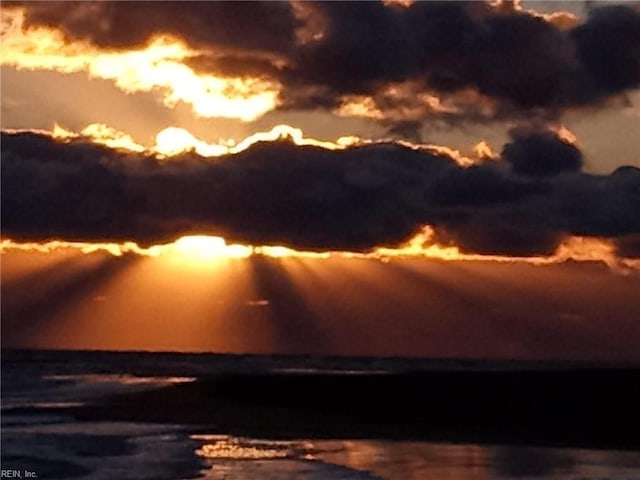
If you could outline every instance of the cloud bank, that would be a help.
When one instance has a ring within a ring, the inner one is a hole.
[[[147,48],[160,37],[176,38],[184,47],[163,59],[193,83],[208,77],[231,82],[227,89],[208,79],[199,100],[183,96],[176,85],[161,84],[160,76],[145,75],[170,92],[165,102],[187,101],[196,109],[205,102],[207,88],[232,94],[236,100],[253,97],[254,106],[228,105],[231,116],[253,118],[273,109],[331,110],[340,115],[372,118],[400,132],[430,118],[476,121],[497,118],[539,115],[549,118],[568,108],[601,105],[609,98],[640,87],[640,11],[633,4],[600,6],[590,9],[588,18],[582,21],[565,12],[543,15],[520,8],[517,2],[416,2],[408,6],[368,2],[3,2],[4,12],[20,12],[22,41],[16,41],[16,30],[6,30],[4,62],[23,68],[69,69],[75,58],[75,68],[88,70],[92,75],[115,80],[124,90],[140,87],[141,80],[119,68],[100,69],[91,64],[77,66],[78,56],[109,53],[114,64],[124,60],[118,55]],[[47,54],[44,44],[28,42],[44,32],[56,32],[60,43],[48,54],[63,56],[55,66],[38,59],[36,53]],[[224,116],[223,108],[212,106],[195,112],[205,116]]]
[[[515,256],[550,255],[571,235],[614,240],[619,256],[639,257],[640,225],[640,169],[628,165],[608,175],[590,175],[580,170],[581,152],[554,130],[514,128],[499,158],[465,166],[445,149],[412,148],[393,143],[354,145],[335,150],[312,145],[297,145],[286,138],[269,142],[257,142],[237,153],[207,159],[191,151],[166,159],[149,153],[117,150],[79,138],[62,142],[38,132],[6,132],[2,133],[1,198],[3,236],[19,241],[55,240],[117,242],[134,241],[142,245],[166,243],[188,234],[220,235],[233,242],[258,245],[282,245],[307,250],[368,251],[376,247],[401,245],[427,225],[432,227],[437,243],[457,246],[466,253]]]

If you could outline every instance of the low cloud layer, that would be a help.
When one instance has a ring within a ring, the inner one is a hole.
[[[99,51],[124,52],[142,48],[158,34],[167,34],[186,42],[191,51],[181,61],[199,73],[264,80],[273,93],[278,85],[278,100],[267,99],[255,115],[262,114],[269,108],[294,109],[327,109],[349,116],[365,116],[386,124],[397,133],[430,118],[469,120],[537,115],[550,117],[569,107],[602,105],[608,98],[640,87],[640,12],[634,4],[598,6],[590,9],[588,18],[582,21],[565,13],[542,15],[520,8],[517,2],[473,2],[416,2],[408,7],[370,2],[3,2],[3,8],[24,9],[24,31],[43,27],[61,32],[67,44],[91,45]],[[22,62],[18,54],[11,61],[20,68]],[[125,79],[117,77],[117,81],[127,88]],[[201,115],[221,115],[218,110]]]
[[[231,241],[253,244],[281,244],[300,249],[365,251],[380,246],[399,246],[426,225],[432,226],[438,243],[458,246],[466,252],[520,256],[552,254],[565,237],[572,235],[613,239],[621,256],[637,257],[640,225],[640,168],[622,167],[608,176],[587,174],[580,170],[580,151],[552,130],[515,129],[500,158],[464,168],[445,152],[417,150],[396,144],[368,144],[334,151],[314,146],[299,146],[287,140],[257,143],[241,152],[208,160],[190,152],[163,161],[149,154],[115,150],[80,139],[64,143],[34,132],[2,133],[2,208],[3,236],[16,240],[135,241],[143,245],[164,243],[192,233],[220,235]]]

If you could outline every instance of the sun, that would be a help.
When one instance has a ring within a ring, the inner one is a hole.
[[[164,155],[175,155],[182,152],[196,147],[197,139],[187,131],[185,129],[173,127],[168,127],[157,134],[156,141],[155,150]]]
[[[224,258],[245,258],[251,255],[252,252],[251,247],[243,245],[228,245],[223,238],[214,236],[200,235],[193,235],[191,236],[185,236],[180,238],[168,246],[169,253],[183,260],[201,261],[206,260],[212,260]]]
[[[197,138],[185,129],[176,127],[168,127],[158,133],[156,137],[156,145],[151,149],[163,156],[173,156],[187,151],[192,150],[204,157],[220,156],[229,153],[229,149],[227,146],[218,144],[210,144]]]
[[[198,235],[199,236],[186,236],[179,239],[172,245],[175,252],[181,255],[192,257],[198,257],[204,259],[208,259],[217,258],[225,256],[226,243],[223,238],[218,237]]]
[[[205,235],[190,235],[192,236],[182,237],[175,241],[171,247],[173,253],[182,257],[198,260],[210,260],[218,258],[226,257],[227,245],[223,238],[217,237],[212,237]]]

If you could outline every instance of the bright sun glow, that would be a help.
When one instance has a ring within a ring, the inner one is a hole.
[[[218,156],[227,153],[228,149],[223,145],[208,144],[199,140],[186,130],[182,128],[172,127],[167,127],[156,135],[156,145],[152,148],[159,153],[166,156],[171,156],[193,149],[199,154],[205,157]]]
[[[6,132],[15,132],[28,131],[35,132],[41,135],[48,135],[59,141],[67,142],[83,139],[115,149],[121,149],[139,153],[145,152],[165,157],[177,156],[185,152],[192,151],[203,157],[207,158],[239,153],[259,142],[271,142],[286,138],[298,146],[309,145],[331,150],[341,150],[360,144],[375,143],[370,140],[365,140],[353,135],[340,136],[335,142],[319,140],[305,136],[302,130],[285,124],[277,125],[267,132],[256,132],[237,143],[232,139],[221,139],[216,143],[209,143],[196,137],[186,129],[177,127],[168,127],[159,132],[156,136],[154,146],[146,147],[135,142],[130,135],[103,124],[96,123],[89,125],[78,133],[56,124],[51,132],[43,130],[35,130],[5,129]],[[404,145],[415,148],[420,146],[405,142]]]
[[[445,146],[423,143],[416,143],[405,140],[396,140],[386,139],[376,140],[366,139],[353,135],[342,136],[333,141],[320,140],[306,136],[302,130],[286,124],[277,125],[268,131],[255,133],[238,142],[233,139],[219,139],[217,143],[209,143],[196,137],[186,129],[172,126],[164,129],[157,134],[154,146],[146,147],[137,143],[127,134],[103,124],[89,124],[79,134],[56,124],[52,132],[30,130],[42,135],[49,135],[59,141],[71,141],[83,139],[112,148],[129,150],[135,152],[145,152],[164,158],[169,158],[185,152],[192,151],[203,157],[208,158],[240,153],[258,142],[272,142],[285,139],[298,146],[313,146],[329,150],[344,150],[355,146],[391,143],[415,150],[419,150],[432,154],[446,156],[461,166],[471,166],[493,154],[488,146],[483,142],[475,146],[472,152],[467,155]],[[5,129],[8,132],[30,131]]]
[[[156,135],[156,143],[150,150],[169,157],[189,150],[193,150],[203,157],[213,157],[238,153],[247,149],[258,142],[271,142],[283,138],[287,138],[296,145],[310,145],[332,150],[344,149],[356,144],[360,143],[361,139],[356,136],[346,136],[338,138],[336,142],[324,141],[306,137],[301,129],[282,124],[273,127],[270,131],[254,133],[238,143],[229,140],[218,143],[208,143],[197,138],[186,129],[175,127],[167,127]]]
[[[240,245],[227,245],[224,239],[219,237],[200,235],[182,237],[172,244],[165,247],[167,253],[174,254],[186,259],[197,260],[209,260],[223,258],[244,258],[250,256],[252,252],[251,247]]]

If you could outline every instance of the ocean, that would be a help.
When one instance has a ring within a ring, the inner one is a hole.
[[[638,394],[634,384],[638,370],[629,366],[597,366],[387,358],[358,358],[115,352],[2,350],[1,408],[1,451],[2,477],[51,479],[212,480],[348,480],[399,479],[441,480],[538,479],[569,480],[640,479],[640,438],[631,417]],[[547,402],[546,390],[555,392]]]

